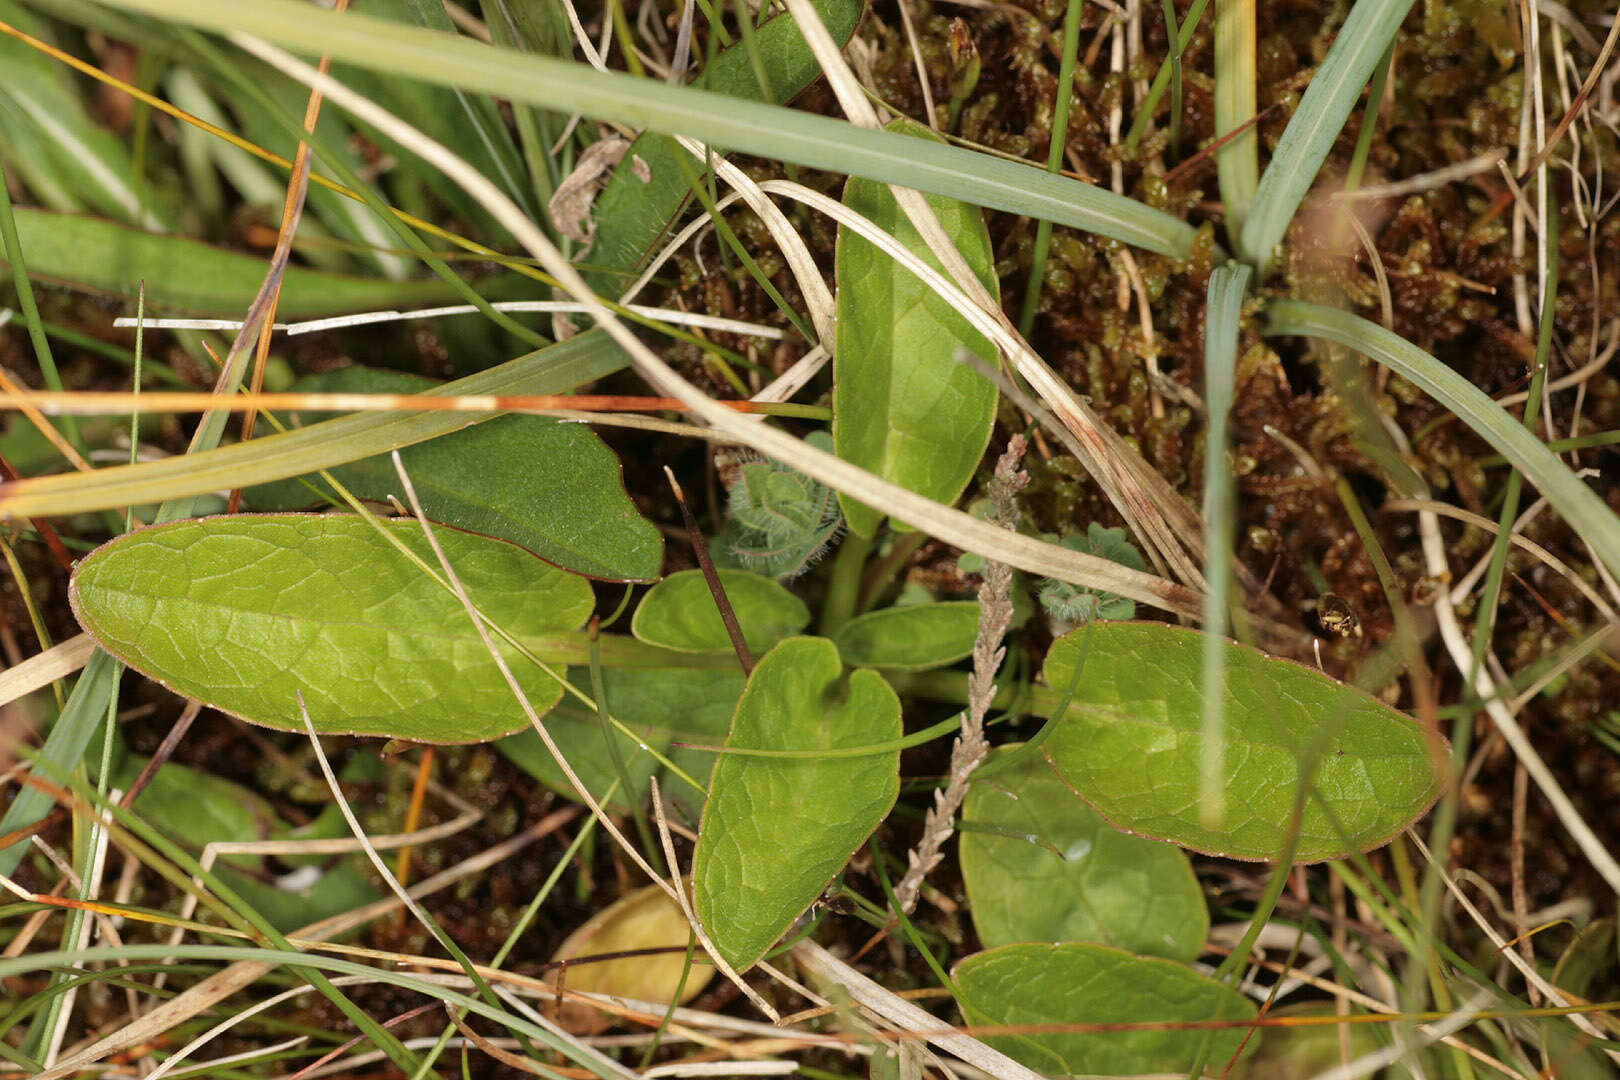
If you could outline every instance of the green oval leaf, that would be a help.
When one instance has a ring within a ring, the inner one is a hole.
[[[482,742],[514,732],[526,721],[457,598],[393,547],[372,525],[359,517],[336,515],[239,515],[180,521],[139,530],[100,547],[77,565],[69,593],[75,616],[103,649],[176,692],[269,728],[303,731],[296,695],[301,693],[318,732],[385,736],[431,743]],[[486,615],[523,639],[578,628],[594,606],[587,581],[553,567],[506,542],[440,527],[436,532],[472,599]],[[503,644],[503,654],[532,703],[543,712],[558,700],[562,686]],[[439,567],[419,524],[407,520],[382,523],[430,567]]]
[[[1272,859],[1285,848],[1305,755],[1319,747],[1313,791],[1305,803],[1295,860],[1302,863],[1333,859],[1378,847],[1426,811],[1439,795],[1444,739],[1426,734],[1416,722],[1365,693],[1302,666],[1229,641],[1225,647],[1227,737],[1226,819],[1221,828],[1208,829],[1199,821],[1199,763],[1202,755],[1200,685],[1203,635],[1197,630],[1152,623],[1107,623],[1072,632],[1053,644],[1044,668],[1049,687],[1068,687],[1083,649],[1084,666],[1069,709],[1045,745],[1054,766],[1075,791],[1116,827],[1212,854],[1249,859]]]
[[[1086,941],[1116,946],[1132,952],[1186,961],[1199,955],[1210,924],[1203,896],[1185,854],[1172,845],[1118,832],[1073,794],[1042,757],[1032,757],[985,782],[973,784],[965,801],[959,851],[963,878],[979,938],[987,949],[1016,942]]]
[[[1094,1024],[1166,1024],[1220,1020],[1232,1021],[1234,1026],[1209,1031],[1207,1061],[1220,1066],[1239,1052],[1248,1030],[1241,1023],[1256,1016],[1256,1007],[1236,991],[1170,960],[1140,957],[1115,948],[1086,943],[1008,945],[967,957],[954,970],[958,1000],[968,1024],[979,1025]],[[1141,1029],[985,1037],[985,1041],[1032,1068],[1047,1073],[1116,1075],[1143,1073],[1186,1073],[1192,1068],[1207,1040],[1198,1030],[1145,1028]]]
[[[715,764],[692,865],[696,911],[721,956],[740,971],[754,964],[816,898],[892,808],[898,794],[899,751],[817,760],[814,751],[863,746],[899,738],[901,730],[899,698],[879,674],[858,670],[845,679],[835,646],[827,639],[802,637],[786,640],[767,653],[751,675],[738,706],[726,748],[807,751],[810,757],[773,758],[724,755]]]
[[[845,663],[853,667],[869,667],[901,671],[919,671],[951,664],[971,654],[978,630],[979,605],[973,601],[951,601],[889,608],[859,616],[840,627],[833,638]]]
[[[953,355],[960,348],[992,361],[996,350],[955,308],[874,245],[853,232],[840,228],[836,261],[838,289],[833,434],[838,456],[941,503],[953,504],[972,477],[990,438],[998,394],[993,384]],[[1000,295],[992,247],[978,208],[952,199],[927,197],[948,235],[992,295]],[[939,269],[939,265],[898,205],[886,184],[858,178],[848,181],[843,200]],[[850,529],[865,537],[873,536],[885,513],[839,494]],[[937,137],[913,122],[901,120],[888,129],[937,141]]]
[[[732,644],[702,571],[690,570],[671,574],[648,591],[637,608],[630,629],[643,642],[682,652],[732,652]],[[807,626],[811,615],[804,603],[777,581],[747,571],[722,569],[717,573],[751,651],[762,652]]]
[[[639,515],[624,488],[620,463],[600,438],[584,426],[532,416],[501,416],[399,452],[430,520],[510,541],[563,568],[600,579],[645,581],[655,579],[662,568],[663,544],[658,529]],[[438,382],[401,372],[353,367],[299,380],[294,391],[416,394],[439,388]],[[379,455],[332,469],[335,478],[358,497],[381,501],[404,494],[391,457]],[[315,476],[251,488],[244,495],[256,509],[301,510],[319,498],[309,485],[324,486]],[[306,424],[320,422],[335,414],[313,413],[301,417]]]

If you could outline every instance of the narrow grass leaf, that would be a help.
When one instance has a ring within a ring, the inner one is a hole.
[[[1207,298],[1205,348],[1205,394],[1208,417],[1205,450],[1203,513],[1206,589],[1203,626],[1206,632],[1201,680],[1203,704],[1202,738],[1205,751],[1201,761],[1199,795],[1201,822],[1208,828],[1219,829],[1225,814],[1226,697],[1223,692],[1225,651],[1221,644],[1228,627],[1234,523],[1232,471],[1227,465],[1229,412],[1233,401],[1243,302],[1252,269],[1231,261],[1212,272]]]
[[[964,804],[960,854],[962,875],[979,939],[987,949],[1017,942],[1085,941],[1114,946],[1136,953],[1190,961],[1200,953],[1210,925],[1202,892],[1185,854],[1174,845],[1125,834],[1114,828],[1073,794],[1042,757],[1036,756],[996,774],[994,782],[974,783]],[[1002,747],[994,757],[1003,757],[1011,751]]]
[[[591,269],[585,280],[603,295],[619,295],[626,280],[619,275],[639,270],[659,245],[692,196],[681,162],[692,158],[668,135],[644,133],[634,140],[596,202],[593,215],[597,228],[584,260]],[[821,73],[798,27],[790,17],[779,14],[754,34],[759,56],[770,76],[770,85],[776,104],[786,104]],[[718,52],[694,84],[716,93],[757,100],[761,92],[744,47],[740,42]],[[847,42],[863,10],[861,0],[822,0],[816,6],[836,41]]]
[[[1245,1050],[1245,1022],[1256,1015],[1256,1007],[1237,991],[1170,960],[1140,957],[1109,946],[1075,942],[1059,944],[1011,944],[967,957],[954,970],[959,1004],[968,1023],[976,1025],[1059,1024],[1167,1024],[1221,1020],[1232,1021],[1232,1027],[1213,1030],[1208,1037],[1208,1061],[1223,1062]],[[1207,1042],[1199,1031],[1146,1028],[986,1037],[984,1041],[1033,1069],[1047,1074],[1124,1075],[1147,1073],[1188,1073]]]
[[[754,964],[818,896],[891,809],[899,792],[899,751],[833,759],[724,756],[715,764],[692,865],[696,911],[720,955],[739,971]],[[901,732],[899,699],[881,676],[868,670],[845,676],[834,645],[826,639],[800,637],[784,641],[761,659],[741,696],[727,748],[810,751],[862,746],[897,739]]]
[[[201,53],[191,66],[177,67],[169,82],[178,91],[173,103],[184,106],[179,97],[201,98],[209,119],[263,147],[276,147],[291,157],[296,140],[284,121],[295,118],[295,128],[300,131],[310,91],[254,57],[217,49],[215,54]],[[364,204],[313,182],[306,191],[306,220],[300,223],[300,239],[319,239],[322,234],[311,225],[323,225],[340,239],[381,249],[400,246],[387,223]],[[240,148],[183,124],[179,129],[205,141],[206,151],[245,200],[277,206],[284,197],[285,178]],[[315,174],[365,171],[366,163],[362,150],[368,146],[340,109],[321,109],[310,144],[315,153]],[[299,254],[317,267],[334,270],[353,268],[354,258],[330,245],[306,244]],[[413,262],[387,250],[370,251],[367,259],[387,278],[400,279],[414,268]],[[210,69],[215,61],[231,65],[229,74]],[[241,84],[230,81],[233,77],[253,87],[254,93],[241,93]],[[227,105],[233,124],[215,104],[214,98]],[[208,88],[197,71],[213,75]]]
[[[431,743],[465,743],[496,738],[523,727],[525,720],[454,594],[429,577],[363,518],[341,515],[241,515],[184,521],[143,529],[105,545],[78,563],[69,592],[75,615],[102,648],[173,691],[255,723],[281,730],[301,730],[297,696],[301,694],[321,733],[375,735]],[[581,625],[594,605],[589,584],[502,541],[441,528],[442,541],[476,605],[520,638],[538,641]],[[543,712],[560,698],[562,686],[508,649],[506,654],[530,700]],[[417,522],[384,523],[410,549],[433,566],[433,555]]]
[[[1298,301],[1280,301],[1269,306],[1266,334],[1320,337],[1353,348],[1422,389],[1483,438],[1540,491],[1611,572],[1620,576],[1620,518],[1542,442],[1480,389],[1434,357],[1381,326],[1347,312]]]
[[[1304,756],[1325,725],[1333,725],[1317,766],[1315,787],[1305,802],[1295,861],[1312,863],[1377,848],[1426,811],[1440,794],[1443,741],[1363,691],[1336,682],[1319,672],[1228,640],[1223,658],[1227,753],[1222,777],[1227,813],[1220,828],[1207,828],[1198,813],[1200,763],[1207,750],[1201,735],[1203,712],[1200,689],[1205,634],[1191,629],[1151,623],[1102,623],[1055,641],[1044,666],[1048,686],[1068,687],[1083,647],[1085,665],[1069,709],[1046,743],[1049,758],[1070,787],[1116,827],[1211,854],[1248,859],[1273,859],[1288,840]]]
[[[8,35],[0,37],[0,69],[7,73],[0,81],[0,129],[20,150],[31,149],[43,156],[29,161],[28,170],[49,178],[47,182],[99,211],[145,228],[162,229],[168,222],[151,206],[125,146],[112,132],[93,121],[83,106],[83,99],[65,69],[44,54]],[[13,0],[0,0],[0,19],[35,37],[49,37],[39,20]]]
[[[39,761],[65,771],[77,766],[83,758],[91,738],[106,718],[108,700],[122,669],[116,660],[104,651],[98,650],[89,657],[64,707],[39,751]],[[16,793],[0,820],[0,836],[41,820],[53,802],[53,797],[38,787],[24,785]],[[0,850],[0,873],[11,875],[29,845],[26,838]]]
[[[632,619],[631,632],[640,640],[663,648],[692,653],[731,653],[733,643],[722,621],[708,583],[701,571],[689,570],[671,574],[645,594]],[[734,610],[749,649],[759,654],[808,625],[811,615],[805,603],[777,581],[748,571],[720,570],[719,580]]]
[[[1215,137],[1220,138],[1233,134],[1255,118],[1257,107],[1256,0],[1216,0],[1214,63],[1214,101]],[[1227,235],[1233,243],[1238,242],[1258,185],[1258,132],[1251,126],[1216,150],[1218,185],[1226,218]]]
[[[532,416],[503,416],[403,450],[400,455],[431,520],[513,542],[566,570],[602,579],[648,581],[656,579],[663,565],[663,542],[656,528],[639,515],[625,490],[620,462],[588,427]],[[440,387],[435,381],[401,372],[353,367],[300,380],[294,391],[416,394]],[[334,477],[358,497],[379,501],[403,496],[393,463],[387,455],[379,455],[333,469]],[[244,496],[257,510],[291,510],[309,507],[316,497],[305,483],[291,479],[245,491]],[[305,419],[314,423],[331,415],[315,413]]]
[[[1357,0],[1301,99],[1259,181],[1238,241],[1238,253],[1246,262],[1263,272],[1348,118],[1362,90],[1398,30],[1413,0]]]
[[[868,667],[896,671],[922,671],[951,664],[970,655],[978,632],[979,606],[975,601],[954,601],[887,608],[859,616],[842,625],[832,637],[844,662],[852,667]]]
[[[668,86],[617,72],[598,72],[585,65],[529,54],[360,15],[331,13],[289,0],[258,0],[253,5],[224,8],[210,0],[117,0],[114,5],[222,32],[253,34],[278,44],[389,74],[481,91],[555,110],[566,110],[643,129],[690,136],[720,148],[897,184],[1087,230],[1148,250],[1184,259],[1189,254],[1197,231],[1184,221],[1092,185],[972,151],[859,128],[849,123],[692,88]]]
[[[56,515],[136,505],[270,482],[358,460],[422,442],[479,422],[479,413],[419,412],[415,413],[363,413],[204,452],[78,474],[25,479],[0,485],[0,510],[19,517]],[[435,389],[430,393],[452,395],[561,393],[627,366],[629,357],[601,330],[593,330]]]
[[[859,234],[840,228],[836,262],[838,290],[834,388],[834,445],[839,457],[940,503],[953,504],[974,474],[992,432],[998,392],[990,381],[955,356],[962,349],[990,362],[996,355],[995,347],[948,302]],[[977,207],[935,196],[928,199],[947,235],[993,297],[999,294],[993,248]],[[942,269],[885,184],[855,177],[846,184],[843,204],[870,219],[938,270]],[[885,512],[840,494],[840,502],[850,529],[865,538],[874,536]],[[938,138],[920,125],[901,119],[888,128],[927,144]]]
[[[531,216],[536,214],[522,159],[491,96],[471,94],[457,88],[432,85],[413,78],[382,78],[368,68],[336,64],[332,74],[452,150],[492,179]],[[482,229],[495,227],[491,217],[437,169],[430,167],[408,147],[369,126],[361,125],[367,138],[400,161],[402,168],[421,180],[458,212],[469,210]],[[399,25],[429,29],[448,39],[457,35],[441,0],[367,0],[358,7],[368,16]]]
[[[94,294],[134,299],[144,280],[148,309],[183,314],[238,318],[252,301],[264,279],[267,261],[184,238],[148,233],[103,219],[18,207],[15,217],[32,276]],[[277,315],[287,318],[313,318],[365,310],[427,306],[459,302],[462,295],[441,280],[388,281],[289,267],[285,274]],[[503,277],[480,284],[490,300],[514,299],[534,286],[514,277]]]

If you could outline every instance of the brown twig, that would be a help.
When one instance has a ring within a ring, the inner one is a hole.
[[[291,174],[288,184],[276,247],[272,259],[284,264],[290,253],[291,243],[302,216],[308,187],[310,149],[307,140],[300,138],[295,151]],[[280,294],[280,280],[268,296],[267,310],[259,329],[255,358],[250,380],[250,391],[256,394],[261,390],[268,361],[272,328]],[[308,96],[304,118],[305,133],[314,133],[324,97],[318,88],[312,88]],[[247,442],[253,437],[257,415],[254,409],[244,414],[240,441]],[[231,489],[226,513],[238,512],[242,493],[240,488]],[[323,75],[330,70],[330,57],[323,55],[318,61],[318,68]],[[334,9],[341,12],[347,9],[349,0],[336,0]]]
[[[190,701],[120,801],[120,806],[127,809],[131,806],[148,785],[158,769],[168,762],[179,743],[200,712],[203,703],[196,701]]]
[[[990,752],[983,733],[985,719],[996,694],[995,678],[1005,654],[1002,643],[1013,614],[1010,592],[1012,567],[991,560],[986,565],[978,594],[979,628],[973,651],[973,670],[969,677],[968,704],[963,716],[961,733],[953,745],[948,782],[936,793],[935,804],[926,817],[922,840],[910,854],[908,869],[895,890],[896,903],[902,912],[912,911],[925,876],[942,860],[944,845],[954,833],[954,818],[966,795],[971,775]],[[987,489],[991,504],[989,520],[1009,530],[1015,529],[1019,514],[1016,497],[1029,478],[1018,467],[1026,446],[1023,435],[1014,435],[1000,459]]]
[[[752,673],[754,662],[733,608],[725,592],[709,553],[706,542],[681,488],[672,471],[666,465],[665,472],[683,516],[696,558],[711,591],[721,618],[729,636],[745,677]]]

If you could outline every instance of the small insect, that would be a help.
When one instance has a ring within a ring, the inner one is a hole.
[[[1344,597],[1331,593],[1323,593],[1317,601],[1317,619],[1324,630],[1339,637],[1346,638],[1350,637],[1361,638],[1363,632],[1359,618],[1350,604]]]

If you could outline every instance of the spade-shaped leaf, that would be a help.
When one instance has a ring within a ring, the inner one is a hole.
[[[644,642],[683,652],[731,652],[733,646],[703,572],[691,569],[669,575],[645,594],[632,620],[632,634]],[[751,651],[763,652],[783,639],[805,628],[811,616],[804,602],[775,580],[744,570],[721,570],[717,574]]]
[[[491,740],[525,726],[524,716],[457,598],[398,550],[370,522],[348,515],[238,515],[182,521],[143,529],[106,544],[79,563],[69,593],[75,614],[101,647],[148,676],[182,694],[267,727],[303,730],[296,697],[300,693],[319,732],[386,736],[437,744]],[[589,583],[502,541],[441,527],[435,531],[472,599],[487,616],[545,654],[547,637],[579,627],[594,605]],[[503,653],[530,700],[542,712],[563,692],[558,682],[503,644]],[[437,573],[439,566],[418,523],[392,520],[383,526]]]
[[[988,380],[955,356],[959,349],[993,361],[995,350],[959,311],[885,253],[853,231],[840,228],[836,264],[838,286],[833,429],[836,454],[895,483],[947,504],[954,502],[970,480],[987,445],[993,424],[998,391]],[[978,208],[952,199],[927,196],[947,234],[993,296],[998,292],[993,250]],[[853,177],[845,188],[844,204],[863,214],[938,269],[939,265],[884,183]],[[839,495],[850,530],[865,537],[873,536],[885,512]],[[889,128],[925,139],[939,139],[930,130],[903,119]]]
[[[1256,1006],[1234,990],[1170,960],[1136,956],[1116,948],[1086,943],[1008,945],[967,957],[954,970],[959,1005],[971,1025],[1144,1025],[1132,1030],[1077,1030],[1070,1032],[990,1036],[984,1040],[1033,1069],[1046,1073],[1117,1075],[1188,1072],[1207,1045],[1207,1060],[1219,1067],[1239,1052],[1248,1033],[1242,1022],[1255,1017]],[[1153,1028],[1187,1022],[1231,1021],[1231,1027],[1204,1029]]]
[[[533,416],[510,415],[496,418],[399,451],[429,519],[513,542],[569,571],[612,580],[653,580],[662,568],[663,544],[657,529],[638,514],[625,491],[619,461],[595,433],[586,427]],[[352,367],[303,379],[293,388],[299,392],[422,393],[440,385],[432,380],[399,372]],[[334,477],[358,497],[380,501],[405,496],[390,455],[380,455],[333,468]],[[299,510],[319,501],[320,480],[309,476],[315,487],[296,478],[248,489],[245,496],[255,508],[270,510]],[[305,424],[327,419],[330,413],[304,416]]]
[[[1304,804],[1295,860],[1305,862],[1333,859],[1378,847],[1427,810],[1440,793],[1444,741],[1369,695],[1302,666],[1235,643],[1225,644],[1226,738],[1226,816],[1220,828],[1208,828],[1200,821],[1199,766],[1202,754],[1200,687],[1203,635],[1196,630],[1149,623],[1104,623],[1069,634],[1053,644],[1044,667],[1048,686],[1075,687],[1071,706],[1046,743],[1048,756],[1069,785],[1116,827],[1212,854],[1251,859],[1274,859],[1286,844],[1304,767],[1315,764],[1314,784]],[[1082,653],[1085,664],[1077,683],[1071,677]]]
[[[1042,756],[1032,756],[970,789],[965,805],[959,849],[962,873],[979,939],[987,949],[1016,942],[1088,941],[1117,946],[1138,953],[1191,961],[1199,953],[1210,924],[1203,896],[1185,854],[1173,845],[1120,833],[1071,792]]]
[[[882,676],[865,669],[845,678],[835,645],[823,638],[796,637],[782,642],[759,661],[739,702],[726,748],[805,752],[803,757],[722,756],[714,766],[693,863],[695,910],[721,956],[740,971],[756,962],[811,904],[891,809],[898,794],[898,750],[843,757],[819,756],[823,751],[866,746],[898,739],[901,731],[899,700]]]
[[[837,630],[834,639],[845,662],[851,666],[879,668],[900,671],[919,671],[954,663],[970,654],[978,631],[979,605],[972,601],[954,601],[893,607],[865,614],[851,620]]]

